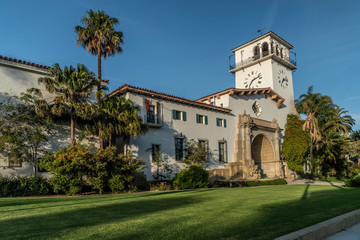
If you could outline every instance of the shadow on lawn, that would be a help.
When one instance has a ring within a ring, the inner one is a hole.
[[[135,218],[139,216],[172,209],[180,208],[190,204],[196,204],[202,201],[193,196],[201,193],[205,190],[198,191],[185,191],[186,196],[184,196],[184,191],[175,191],[139,194],[105,196],[91,199],[87,197],[69,198],[68,199],[60,198],[55,200],[50,198],[46,199],[29,199],[34,201],[29,204],[52,203],[57,203],[51,206],[17,209],[13,209],[15,211],[44,208],[58,208],[67,207],[73,205],[79,205],[79,209],[66,209],[62,212],[50,213],[33,216],[22,217],[8,220],[0,220],[0,232],[2,236],[7,236],[11,239],[17,239],[17,233],[22,238],[30,239],[34,238],[62,236],[61,231],[70,229],[74,230],[78,228],[87,227],[121,221],[125,221],[129,218]],[[108,202],[110,204],[102,205],[91,205],[94,203],[99,203],[100,200],[102,204]],[[160,195],[167,195],[167,198],[161,198]],[[81,206],[90,204],[83,209]],[[23,226],[19,230],[19,223]],[[59,211],[59,209],[54,209],[54,211]]]
[[[0,220],[1,235],[10,237],[7,239],[54,238],[59,238],[71,232],[86,228],[90,231],[87,236],[79,236],[80,239],[130,239],[271,239],[330,218],[334,215],[338,215],[360,207],[358,200],[360,193],[359,189],[337,189],[312,191],[316,186],[305,185],[302,193],[297,200],[277,201],[268,204],[264,197],[260,199],[250,199],[248,203],[259,201],[264,201],[264,203],[249,207],[252,212],[248,214],[243,202],[245,198],[240,198],[246,194],[252,195],[257,189],[232,189],[161,192],[147,194],[117,195],[109,199],[100,197],[92,199],[84,198],[73,204],[78,204],[80,209],[66,209],[62,212],[48,213],[36,216],[21,217],[13,219]],[[121,223],[122,225],[111,229],[111,232],[97,231],[97,226],[109,226]],[[217,206],[222,198],[229,198],[229,201],[221,202],[227,206]],[[105,205],[91,205],[99,200],[103,203],[110,201]],[[136,219],[134,225],[124,225],[128,221]],[[275,195],[268,195],[274,199],[284,197]],[[159,213],[156,218],[152,218],[154,213]],[[258,189],[262,191],[266,191],[271,188]],[[283,196],[287,191],[280,191]],[[90,204],[83,207],[79,204]],[[135,229],[128,230],[130,226]],[[150,216],[150,220],[144,216]],[[288,186],[283,186],[282,190]]]

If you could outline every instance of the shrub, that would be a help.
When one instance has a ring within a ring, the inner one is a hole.
[[[48,155],[41,160],[40,166],[51,172],[55,176],[51,179],[51,183],[54,187],[54,191],[57,193],[63,192],[70,195],[77,194],[86,190],[98,190],[101,195],[104,190],[110,189],[114,192],[127,191],[134,191],[135,188],[132,183],[133,182],[135,173],[143,169],[144,168],[139,166],[142,164],[141,160],[133,158],[130,153],[126,155],[116,154],[116,147],[110,147],[96,151],[81,145],[75,145],[68,148],[61,149],[53,155]],[[110,185],[110,179],[113,179]]]
[[[151,184],[150,185],[150,191],[162,191],[171,190],[173,189],[171,185],[172,184],[168,184],[170,183],[165,181],[164,182],[160,182],[159,184],[159,182]]]
[[[117,193],[121,192],[125,190],[125,181],[121,175],[114,175],[109,181],[109,186],[111,190],[113,193]]]
[[[203,188],[206,187],[209,183],[209,174],[202,166],[198,165],[192,165],[188,168],[183,170],[177,174],[176,175],[173,180],[173,185],[178,188],[181,189]]]
[[[295,115],[289,114],[287,117],[284,140],[282,145],[282,149],[281,151],[284,156],[284,159],[287,163],[289,168],[294,171],[298,173],[303,173],[303,163],[309,151],[310,141],[311,141],[310,136],[307,132],[302,129],[303,121],[299,117]]]
[[[286,180],[284,179],[271,179],[273,180],[269,180],[245,181],[226,181],[216,182],[214,186],[223,187],[250,187],[254,186],[271,185],[283,185],[287,184]]]
[[[9,197],[28,196],[32,196],[47,195],[52,194],[53,190],[48,180],[40,177],[17,177],[11,176],[13,177],[0,177],[0,197]]]
[[[354,177],[355,178],[345,180],[345,186],[350,187],[360,187],[360,174],[359,174]]]
[[[274,180],[270,180],[254,181],[246,181],[246,186],[254,186],[271,185],[283,185],[287,184],[286,180],[284,179],[272,179]]]

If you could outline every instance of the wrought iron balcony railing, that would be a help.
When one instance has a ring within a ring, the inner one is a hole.
[[[261,58],[260,55],[253,56],[241,61],[234,64],[230,64],[230,70],[232,70],[236,68],[241,67],[247,64],[260,59],[264,57],[269,55],[269,52],[263,52],[263,54]],[[296,66],[296,61],[292,59],[289,57],[284,57],[280,58],[290,63],[295,66]],[[279,58],[281,57],[279,56],[278,56]]]
[[[161,115],[157,114],[156,114],[149,113],[145,114],[143,118],[143,122],[151,127],[162,127],[164,125],[163,118]]]

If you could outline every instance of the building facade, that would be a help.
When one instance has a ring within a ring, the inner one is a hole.
[[[212,178],[217,179],[239,179],[289,177],[291,173],[287,168],[286,163],[281,161],[280,150],[287,114],[297,114],[294,103],[292,71],[297,69],[296,64],[290,57],[293,46],[274,33],[270,32],[232,49],[234,56],[234,64],[230,66],[230,73],[234,74],[235,80],[235,86],[195,100],[191,100],[125,84],[109,94],[109,96],[121,96],[134,102],[140,109],[139,113],[143,120],[149,127],[149,131],[144,135],[130,141],[130,149],[134,155],[142,159],[146,165],[144,172],[148,180],[153,180],[155,168],[152,164],[152,156],[155,151],[162,151],[167,158],[173,170],[173,174],[186,167],[183,161],[186,154],[186,144],[192,139],[206,147],[211,154],[205,167],[209,170]],[[46,67],[28,65],[14,60],[0,59],[0,68],[1,92],[18,93],[30,87],[37,87],[37,78],[46,74]],[[117,138],[116,143],[119,149],[123,149],[123,139]],[[21,168],[12,168],[14,173],[20,172]],[[16,88],[15,92],[10,88]]]
[[[294,102],[292,71],[297,69],[296,64],[290,57],[290,51],[293,46],[274,33],[270,32],[231,50],[235,57],[235,64],[230,67],[230,71],[235,77],[235,88],[229,88],[201,98],[195,101],[124,84],[108,95],[112,96],[117,95],[131,100],[140,107],[140,112],[144,122],[148,124],[150,128],[147,134],[131,141],[131,151],[146,162],[147,167],[144,172],[149,180],[153,180],[152,176],[155,170],[151,163],[152,151],[162,149],[176,172],[185,167],[182,161],[185,156],[185,144],[192,139],[201,144],[205,143],[211,155],[206,166],[213,178],[218,179],[272,178],[281,177],[287,177],[291,174],[286,165],[281,159],[280,152],[286,121],[287,114],[297,114]]]

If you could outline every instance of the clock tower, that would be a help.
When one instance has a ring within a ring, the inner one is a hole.
[[[230,66],[230,72],[235,74],[235,88],[242,89],[271,88],[278,94],[285,99],[283,105],[294,109],[294,99],[292,75],[292,70],[297,69],[295,61],[290,56],[291,50],[293,46],[282,38],[270,31],[270,32],[239,46],[231,50],[235,56],[235,64]]]

